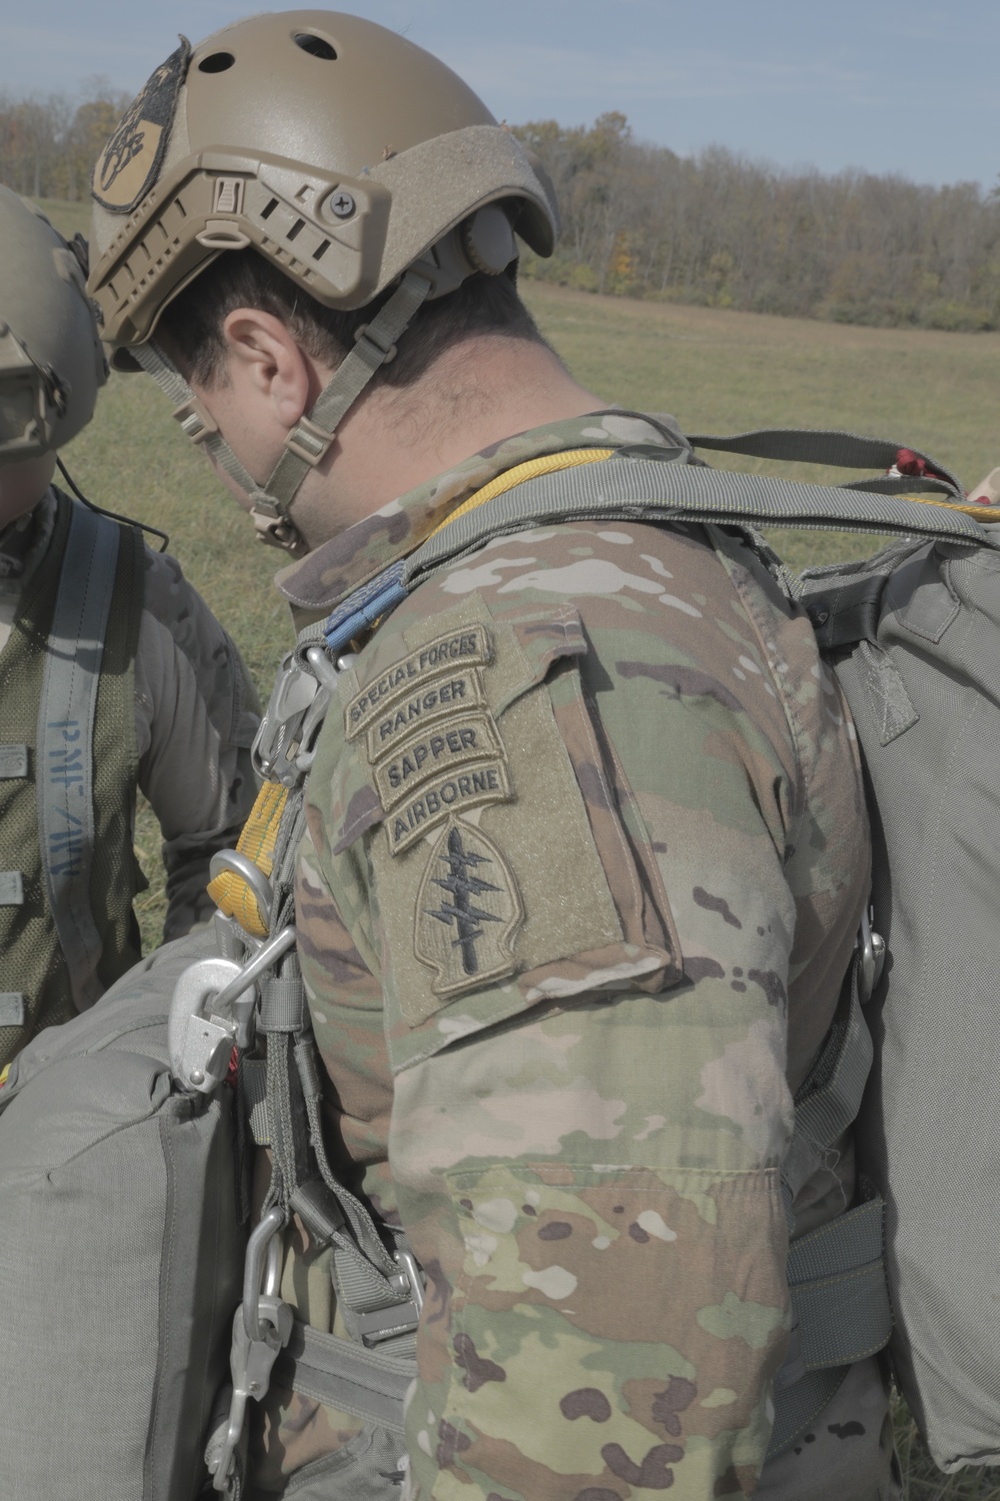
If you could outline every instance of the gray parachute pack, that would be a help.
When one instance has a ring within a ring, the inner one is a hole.
[[[841,488],[665,462],[662,449],[624,449],[603,462],[527,481],[461,517],[303,636],[283,667],[260,735],[292,785],[291,746],[305,771],[349,639],[439,567],[505,533],[582,518],[701,522],[740,528],[807,612],[851,706],[863,752],[876,845],[871,924],[864,927],[833,1031],[796,1101],[796,1130],[785,1173],[789,1206],[810,1165],[856,1116],[860,1202],[819,1234],[792,1236],[789,1269],[794,1325],[788,1358],[775,1383],[774,1454],[794,1443],[821,1411],[853,1362],[882,1348],[941,1468],[1000,1463],[1000,1330],[993,1293],[1000,1260],[990,1192],[1000,1173],[1000,1124],[988,1090],[1000,1064],[1000,1011],[992,893],[1000,830],[1000,802],[988,776],[1000,724],[1000,507],[972,508],[954,477],[915,454],[922,476],[893,476],[901,446],[848,434],[785,431],[691,440],[701,448],[883,472]],[[16,1060],[0,1097],[0,1276],[6,1291],[0,1358],[10,1375],[4,1411],[5,1481],[23,1501],[189,1501],[213,1486],[238,1498],[243,1421],[257,1350],[265,1383],[276,1359],[288,1383],[372,1420],[372,1472],[295,1489],[304,1499],[395,1495],[401,1416],[421,1289],[404,1252],[329,1176],[314,1110],[296,1128],[289,1060],[308,1042],[308,1019],[291,995],[289,877],[276,884],[271,935],[248,964],[212,959],[209,935],[169,946],[117,984],[90,1013],[36,1038]],[[275,1232],[293,1208],[333,1247],[352,1340],[336,1340],[295,1326],[272,1266]],[[896,536],[874,558],[791,576],[758,535],[763,524]],[[288,1180],[246,1245],[236,1134],[270,1144]],[[228,1056],[256,1033],[268,1045],[244,1122],[235,1109]]]

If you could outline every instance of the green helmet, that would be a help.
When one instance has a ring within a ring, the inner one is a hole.
[[[92,419],[98,389],[107,379],[107,364],[102,351],[95,312],[85,290],[86,252],[81,240],[70,247],[38,210],[7,187],[0,186],[0,464],[34,458],[63,446]]]
[[[302,10],[260,15],[234,24],[192,49],[186,39],[152,77],[121,120],[95,167],[92,288],[115,365],[148,369],[171,396],[179,423],[246,490],[261,537],[296,552],[301,545],[288,512],[304,477],[328,452],[339,424],[425,300],[447,294],[475,272],[498,275],[517,259],[515,231],[539,254],[551,254],[558,224],[549,180],[521,144],[446,65],[401,36],[364,19],[335,12]],[[251,247],[324,306],[351,310],[390,292],[312,409],[288,435],[279,463],[261,485],[250,476],[182,377],[154,342],[157,322],[166,305],[219,256]]]

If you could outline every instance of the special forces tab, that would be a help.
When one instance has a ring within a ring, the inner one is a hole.
[[[430,678],[459,661],[465,666],[484,665],[491,660],[491,644],[488,633],[481,627],[458,633],[449,633],[438,638],[392,666],[371,683],[347,705],[345,716],[345,734],[352,739],[372,722],[386,705],[386,701],[405,691],[414,683]]]

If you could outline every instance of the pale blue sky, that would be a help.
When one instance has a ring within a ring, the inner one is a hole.
[[[725,0],[490,0],[359,0],[352,8],[437,53],[474,86],[497,116],[513,123],[552,117],[564,124],[588,123],[606,109],[625,112],[637,136],[686,154],[714,143],[789,167],[812,164],[826,173],[850,166],[935,183],[975,180],[992,187],[1000,174],[1000,2],[988,0]],[[115,87],[134,93],[173,47],[179,30],[195,41],[255,9],[247,0],[38,0],[23,7],[14,0],[0,0],[0,93],[79,92],[92,75],[105,75]]]

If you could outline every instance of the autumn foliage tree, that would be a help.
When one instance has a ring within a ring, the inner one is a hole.
[[[895,175],[878,176],[851,169],[834,175],[786,171],[716,146],[684,159],[667,149],[635,141],[623,114],[601,115],[591,127],[565,128],[550,120],[520,126],[516,132],[539,157],[554,181],[564,227],[557,254],[548,263],[526,256],[524,273],[590,290],[771,313],[863,323],[975,330],[1000,327],[1000,197],[970,182],[944,187],[921,186]]]
[[[93,165],[116,122],[129,101],[127,96],[114,93],[101,79],[92,80],[84,100],[75,104],[63,95],[53,94],[19,99],[0,92],[0,182],[25,195],[78,201],[88,196]]]
[[[623,112],[604,113],[590,126],[566,127],[549,120],[514,127],[552,177],[564,226],[554,258],[545,262],[525,252],[523,273],[594,292],[850,322],[973,330],[1000,328],[1000,196],[969,182],[938,188],[852,170],[828,176],[814,171],[789,172],[717,146],[688,157],[636,140]],[[33,198],[86,199],[92,166],[128,101],[101,79],[92,79],[76,102],[57,94],[18,99],[0,92],[0,181]]]

